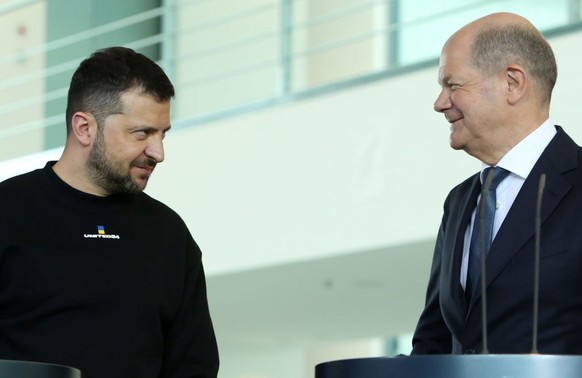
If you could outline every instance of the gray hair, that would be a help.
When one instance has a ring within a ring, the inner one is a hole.
[[[539,95],[541,103],[550,104],[551,94],[557,79],[557,66],[553,52],[549,44],[535,28],[517,24],[508,25],[485,27],[477,33],[473,41],[470,52],[470,61],[473,66],[481,70],[487,74],[492,75],[510,64],[517,64],[523,67],[530,74]]]

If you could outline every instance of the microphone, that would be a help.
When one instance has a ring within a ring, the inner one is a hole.
[[[541,212],[542,198],[545,186],[546,179],[546,175],[544,172],[540,177],[538,188],[536,207],[535,226],[535,257],[534,266],[533,311],[533,321],[532,344],[532,348],[531,353],[537,354],[538,352],[537,346],[538,332],[539,297],[540,266],[540,245],[541,223]]]
[[[481,252],[480,259],[480,271],[481,293],[482,315],[482,354],[488,354],[487,321],[487,309],[486,286],[486,258],[487,252],[485,249],[485,231],[484,227],[485,221],[485,212],[487,199],[490,189],[494,174],[494,170],[490,169],[484,183],[481,196],[479,213],[480,219],[480,241],[479,239]]]

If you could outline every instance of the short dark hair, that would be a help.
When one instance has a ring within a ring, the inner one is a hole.
[[[471,47],[471,64],[489,74],[493,74],[509,64],[518,64],[524,67],[531,76],[538,91],[542,103],[550,103],[551,94],[557,79],[557,66],[553,52],[549,44],[535,28],[515,24],[500,26],[488,26],[477,32]]]
[[[82,61],[72,77],[68,93],[68,98],[66,114],[67,132],[71,131],[71,122],[73,114],[79,111],[89,112],[93,115],[99,125],[109,115],[122,113],[121,94],[134,90],[141,94],[152,96],[159,102],[169,101],[175,94],[173,85],[160,66],[145,56],[131,49],[123,47],[110,47],[95,51],[89,58]]]

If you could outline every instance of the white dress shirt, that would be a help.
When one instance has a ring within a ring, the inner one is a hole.
[[[522,186],[538,159],[557,132],[551,119],[548,119],[540,126],[509,151],[499,162],[497,166],[507,170],[511,173],[500,183],[496,190],[497,202],[492,234],[492,240],[494,239],[500,227],[508,213]],[[470,223],[465,231],[460,281],[464,289],[466,283],[471,235],[475,217],[478,198],[473,211]],[[481,183],[483,183],[484,177],[484,170],[490,166],[482,163],[481,172]]]

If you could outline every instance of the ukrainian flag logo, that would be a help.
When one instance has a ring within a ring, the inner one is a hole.
[[[84,234],[84,238],[89,239],[120,239],[120,236],[116,234],[106,234],[105,227],[102,225],[97,225],[97,233],[95,234]]]

